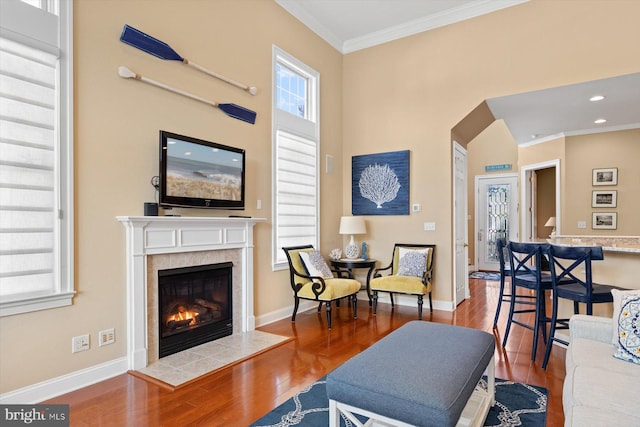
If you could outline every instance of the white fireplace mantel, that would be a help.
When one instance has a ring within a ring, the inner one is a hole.
[[[128,368],[132,370],[142,369],[148,365],[147,282],[147,257],[153,255],[217,250],[236,249],[241,250],[241,312],[241,332],[247,332],[255,329],[255,318],[253,310],[253,229],[256,223],[265,221],[265,218],[219,217],[179,217],[157,216],[118,216],[117,219],[126,227],[127,293],[127,350]]]

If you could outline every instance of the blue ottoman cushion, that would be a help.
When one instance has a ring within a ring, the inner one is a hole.
[[[412,321],[396,330],[328,374],[326,388],[329,399],[418,426],[455,426],[465,406],[493,355],[495,346],[494,335],[478,330],[422,321]]]

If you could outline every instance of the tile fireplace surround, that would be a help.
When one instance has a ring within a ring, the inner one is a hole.
[[[139,370],[158,360],[157,287],[157,270],[162,269],[191,266],[229,261],[233,262],[233,336],[255,330],[255,319],[253,308],[253,226],[266,220],[261,218],[119,216],[117,218],[126,228],[127,285],[127,361],[129,370]]]

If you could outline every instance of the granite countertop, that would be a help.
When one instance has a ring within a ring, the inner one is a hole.
[[[604,251],[632,253],[640,254],[640,237],[636,236],[585,236],[577,235],[573,236],[565,235],[560,235],[553,238],[546,239],[549,243],[561,246],[602,246]]]

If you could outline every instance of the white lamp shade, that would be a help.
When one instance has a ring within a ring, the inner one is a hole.
[[[545,224],[544,226],[547,227],[555,227],[556,225],[556,217],[551,216]]]
[[[360,234],[366,234],[366,228],[364,219],[362,217],[344,216],[341,218],[340,225],[339,234],[349,235]]]

